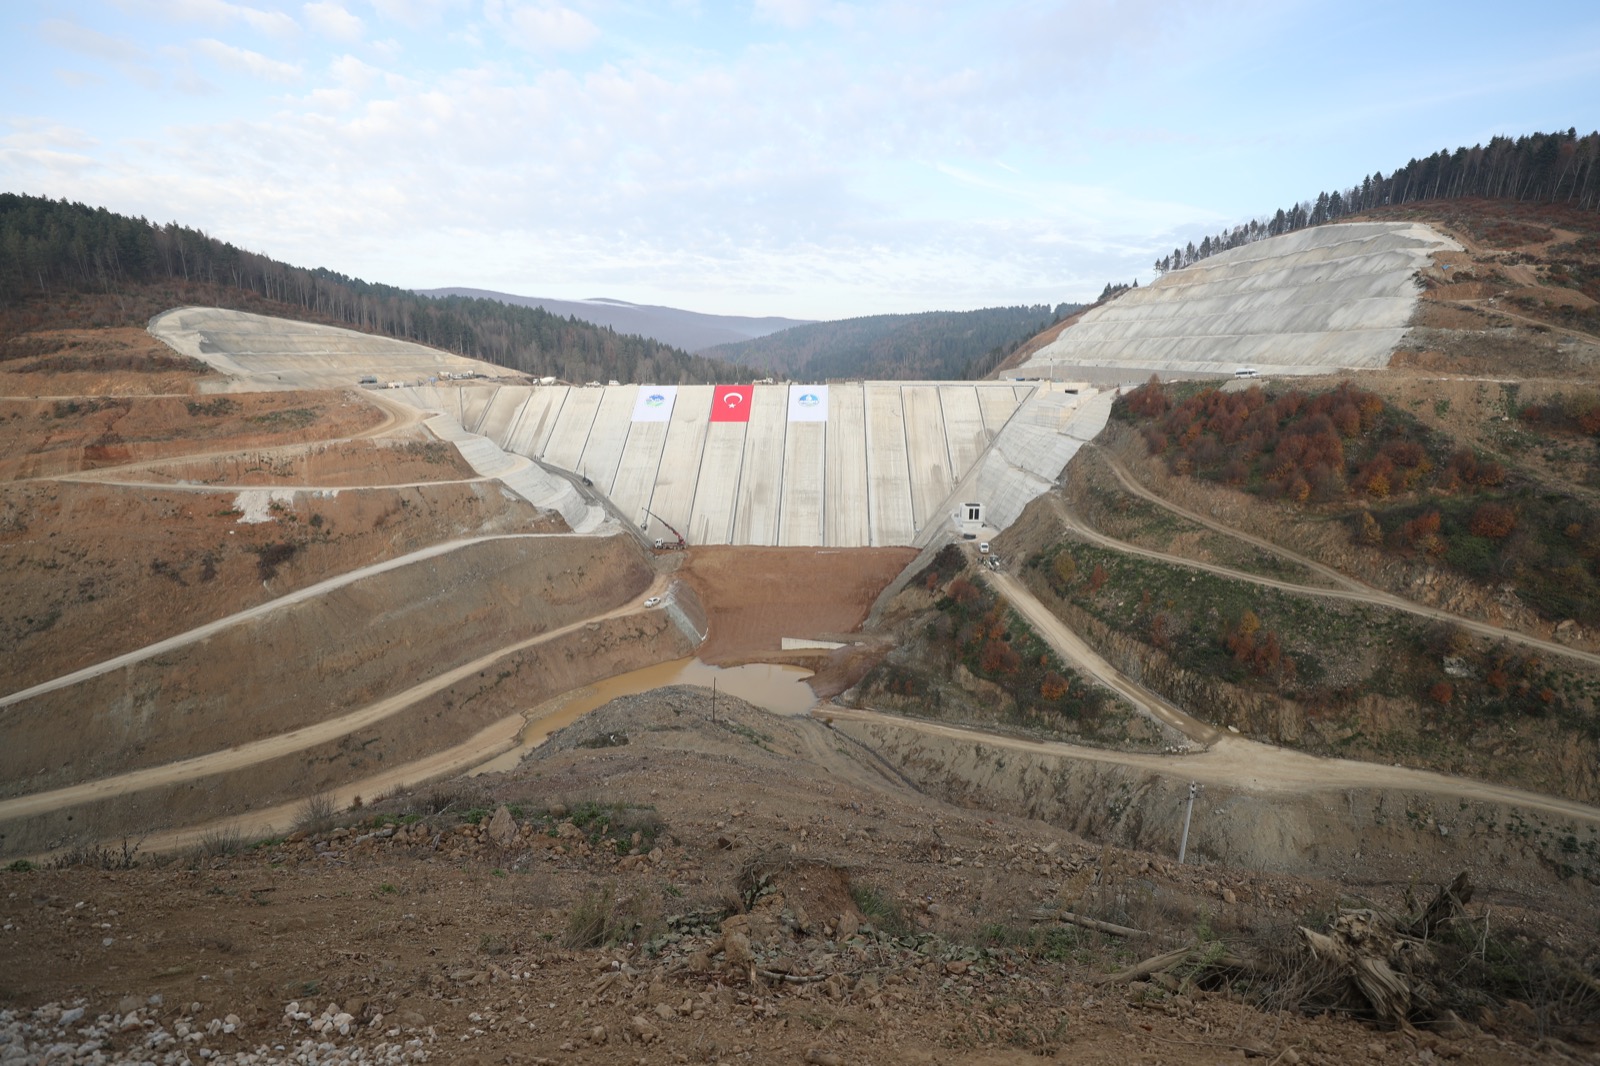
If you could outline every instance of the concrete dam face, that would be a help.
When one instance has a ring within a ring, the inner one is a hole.
[[[1055,481],[1076,449],[1104,426],[1113,396],[1070,380],[1139,382],[1152,373],[1228,376],[1247,366],[1266,376],[1383,367],[1408,328],[1420,290],[1416,277],[1434,252],[1460,247],[1427,226],[1410,223],[1355,223],[1315,227],[1220,253],[1087,312],[1017,371],[1025,380],[998,382],[853,382],[828,385],[596,386],[533,385],[504,368],[412,344],[345,330],[210,308],[178,308],[151,321],[151,333],[229,376],[221,390],[385,386],[382,396],[428,412],[431,432],[454,443],[475,469],[539,506],[559,511],[574,531],[591,532],[608,519],[596,495],[606,496],[615,514],[654,537],[678,530],[690,544],[847,547],[925,545],[953,530],[952,515],[963,502],[981,503],[985,528],[1002,530]]]
[[[657,537],[680,531],[691,544],[860,547],[917,544],[947,525],[959,488],[996,511],[1011,464],[985,461],[998,439],[1038,417],[1031,414],[1008,432],[1021,407],[1035,400],[1053,435],[1079,409],[1084,395],[1051,390],[1047,383],[953,382],[872,382],[824,385],[415,387],[396,390],[393,395],[458,423],[465,431],[513,453],[580,476],[611,501],[620,515]],[[1048,449],[1036,450],[1038,461],[1053,461]],[[1044,477],[1048,485],[1070,454]]]

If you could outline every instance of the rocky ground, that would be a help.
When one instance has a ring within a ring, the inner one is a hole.
[[[1020,1063],[1044,1056],[1072,1062],[1508,1062],[1592,1060],[1594,1033],[1567,1025],[1561,1003],[1502,1001],[1428,1029],[1381,1030],[1350,1015],[1335,997],[1291,982],[1212,982],[1201,966],[1137,979],[1114,975],[1143,958],[1192,943],[1216,954],[1293,941],[1292,929],[1350,903],[1336,884],[1205,866],[1093,846],[1042,823],[956,807],[914,791],[820,720],[778,718],[723,697],[714,722],[704,690],[672,689],[616,701],[569,728],[514,772],[387,798],[337,816],[308,804],[302,827],[287,838],[254,843],[220,838],[185,856],[145,857],[135,847],[80,854],[80,866],[0,872],[0,953],[15,961],[0,978],[0,1062]],[[1109,922],[1110,934],[1060,922],[1061,911]],[[1497,910],[1496,920],[1519,929],[1532,908]]]

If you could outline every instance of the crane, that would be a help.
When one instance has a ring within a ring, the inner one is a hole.
[[[667,521],[646,508],[645,513],[659,522],[669,530],[676,539],[676,545],[671,547],[670,550],[685,550],[687,546],[685,538],[672,526]],[[659,549],[669,548],[662,539],[658,538],[654,545]]]

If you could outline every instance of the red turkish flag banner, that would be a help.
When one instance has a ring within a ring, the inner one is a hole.
[[[727,386],[715,386],[710,422],[748,422],[753,394],[753,385]]]

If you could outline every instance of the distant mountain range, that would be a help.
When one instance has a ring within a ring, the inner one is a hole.
[[[419,295],[437,297],[456,296],[494,300],[511,305],[543,308],[547,313],[609,327],[619,333],[643,336],[692,352],[718,345],[750,340],[811,321],[772,317],[751,317],[705,314],[662,306],[644,305],[603,298],[575,301],[516,295],[464,287],[416,290]]]
[[[974,311],[879,315],[804,325],[745,341],[703,350],[698,354],[805,380],[819,381],[854,378],[899,379],[960,379],[984,376],[1017,346],[1080,307],[1071,303],[1052,307],[1044,305],[987,308]]]

